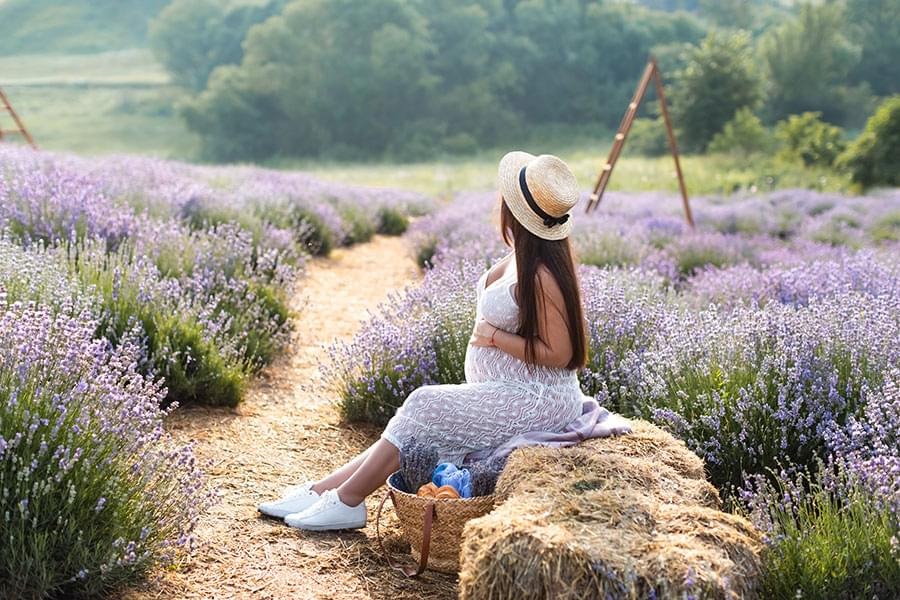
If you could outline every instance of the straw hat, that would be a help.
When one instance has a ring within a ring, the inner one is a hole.
[[[570,211],[578,201],[579,195],[577,180],[565,162],[553,155],[535,156],[523,151],[514,151],[506,154],[499,163],[499,189],[513,216],[528,230],[539,237],[549,240],[559,240],[567,237],[572,227]]]

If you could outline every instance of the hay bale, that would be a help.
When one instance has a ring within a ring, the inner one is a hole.
[[[755,597],[761,566],[762,537],[745,518],[722,512],[718,491],[705,479],[702,461],[678,439],[645,421],[633,421],[633,433],[625,436],[588,440],[574,447],[561,449],[541,447],[523,448],[513,453],[498,482],[497,495],[504,502],[488,515],[466,523],[461,552],[460,595],[464,600],[570,598],[643,598],[654,594],[658,598],[748,598]]]

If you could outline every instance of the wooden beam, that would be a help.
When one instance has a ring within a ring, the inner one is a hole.
[[[674,131],[668,111],[663,86],[662,78],[655,58],[651,56],[636,89],[632,100],[628,106],[617,131],[608,157],[601,169],[586,208],[588,213],[599,205],[611,177],[612,173],[634,121],[641,103],[644,99],[651,80],[655,82],[655,87],[660,104],[661,112],[665,126],[669,145],[675,164],[676,173],[682,198],[684,212],[686,219],[692,230],[695,226],[689,203],[688,194],[680,163]]]

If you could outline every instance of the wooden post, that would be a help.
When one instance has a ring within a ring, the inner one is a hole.
[[[650,61],[653,66],[653,70],[656,89],[661,111],[665,125],[670,148],[674,161],[686,219],[692,229],[695,227],[689,203],[688,195],[680,163],[676,140],[667,107],[662,79],[655,58],[651,57]]]
[[[680,164],[675,136],[667,108],[663,87],[662,79],[655,58],[651,57],[639,82],[632,100],[629,104],[615,137],[608,159],[602,167],[585,211],[589,212],[598,206],[608,184],[615,165],[619,157],[640,105],[645,96],[651,80],[654,81],[661,108],[661,113],[665,124],[670,150],[673,156],[686,219],[691,228],[695,227],[690,207],[687,190]]]
[[[2,141],[4,134],[15,133],[21,134],[32,148],[37,150],[38,148],[34,140],[14,109],[6,96],[0,88],[0,110],[4,110],[10,114],[16,125],[17,129],[3,131],[0,126],[0,141]]]
[[[611,176],[612,172],[624,145],[624,142],[636,116],[637,111],[647,91],[653,72],[653,62],[648,62],[631,101],[622,119],[607,160],[602,167],[585,212],[590,212],[600,201]]]

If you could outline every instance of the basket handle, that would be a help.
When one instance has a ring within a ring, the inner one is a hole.
[[[430,501],[425,511],[423,529],[423,540],[418,568],[396,564],[392,559],[389,553],[385,550],[380,530],[380,520],[383,507],[386,501],[389,497],[396,504],[393,497],[393,491],[389,488],[382,499],[377,510],[376,521],[376,530],[378,542],[381,550],[390,566],[395,570],[402,573],[408,577],[415,577],[421,574],[425,569],[427,564],[430,546],[432,526],[435,509],[434,501]]]

